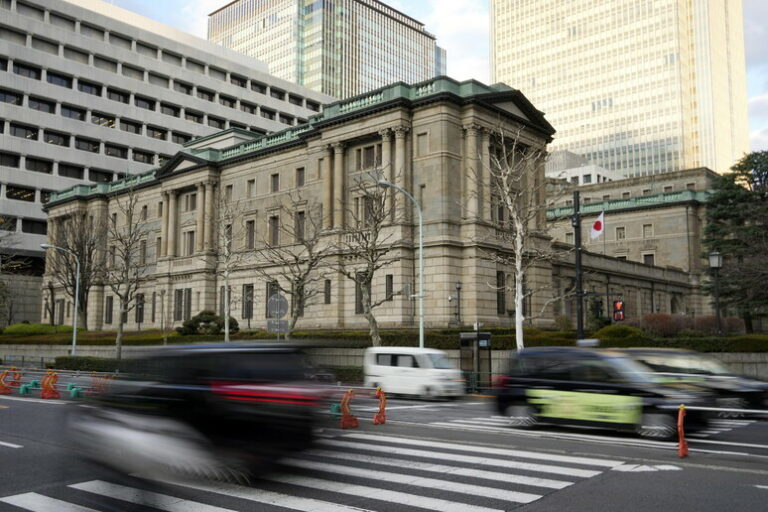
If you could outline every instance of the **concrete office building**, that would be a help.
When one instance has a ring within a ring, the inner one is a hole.
[[[228,128],[246,129],[261,134],[280,130],[305,122],[330,97],[270,76],[264,63],[97,0],[66,1],[62,0],[0,0],[0,187],[0,229],[16,233],[10,252],[31,257],[38,275],[42,272],[40,244],[46,241],[46,222],[42,207],[52,192],[81,183],[109,182],[126,173],[144,172],[160,165],[189,141]],[[16,314],[14,320],[39,318],[39,311]]]
[[[590,164],[586,158],[566,150],[562,150],[548,155],[547,161],[545,165],[545,174],[548,178],[565,180],[574,185],[582,185],[594,183],[601,183],[618,180],[626,178],[624,174],[618,171],[612,171],[596,165]]]
[[[360,94],[397,81],[413,83],[446,74],[446,52],[436,45],[435,37],[426,31],[423,24],[377,0],[339,0],[332,2],[301,0],[281,0],[266,2],[259,0],[235,0],[209,15],[208,40],[267,62],[273,75],[341,99]]]
[[[545,114],[558,132],[549,151],[568,150],[585,156],[591,164],[635,177],[703,166],[723,173],[749,149],[742,5],[741,0],[659,0],[647,1],[605,0],[491,0],[491,27],[492,79],[520,89]]]

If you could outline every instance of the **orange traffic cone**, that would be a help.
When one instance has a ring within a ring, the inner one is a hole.
[[[10,383],[11,388],[12,387],[20,387],[21,383],[22,374],[19,370],[19,369],[15,367],[11,367],[10,370],[10,374],[12,375],[12,379]]]
[[[41,383],[41,393],[40,397],[44,399],[56,399],[60,398],[60,394],[56,389],[56,385],[58,381],[58,376],[54,371],[49,371],[43,379]]]
[[[385,410],[387,401],[386,396],[381,387],[377,387],[375,397],[379,399],[379,408],[378,412],[374,415],[373,422],[374,425],[383,424],[386,422],[386,415]]]
[[[688,447],[686,439],[685,441],[684,427],[685,407],[682,403],[679,407],[678,420],[677,425],[679,440],[678,452],[679,458],[684,458],[688,456]]]
[[[350,406],[350,402],[354,394],[354,389],[349,389],[344,395],[341,400],[340,408],[342,413],[342,416],[340,422],[341,429],[353,428],[357,428],[359,425],[358,419],[354,416],[351,415]]]
[[[5,383],[5,380],[9,373],[8,370],[3,370],[0,374],[0,395],[6,394],[10,394],[12,393],[12,389],[9,385]]]

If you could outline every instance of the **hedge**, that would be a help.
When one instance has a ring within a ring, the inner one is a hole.
[[[72,333],[72,326],[66,325],[35,324],[27,323],[20,323],[18,324],[13,324],[6,327],[2,331],[4,335],[16,335],[25,336],[43,334]],[[78,332],[82,331],[78,328]]]
[[[117,359],[93,357],[89,356],[61,356],[55,358],[54,368],[58,370],[75,370],[84,371],[107,372],[114,372],[120,368],[120,364]]]

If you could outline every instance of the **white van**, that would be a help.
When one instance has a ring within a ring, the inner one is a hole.
[[[364,363],[365,385],[371,387],[380,386],[386,393],[416,395],[427,398],[436,397],[455,397],[463,395],[465,390],[461,372],[451,362],[444,351],[433,349],[410,347],[373,347],[367,349],[364,355]]]

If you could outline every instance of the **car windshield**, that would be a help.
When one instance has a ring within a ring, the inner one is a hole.
[[[620,356],[612,356],[609,359],[613,365],[621,374],[623,378],[632,383],[653,384],[659,383],[660,380],[656,377],[651,369],[640,363],[628,357]]]
[[[434,353],[427,354],[427,355],[432,364],[433,368],[438,369],[452,369],[455,367],[448,358],[444,354]]]
[[[635,356],[639,361],[648,366],[657,372],[694,374],[707,375],[732,375],[732,373],[723,363],[712,357],[701,354],[676,354],[672,353],[668,354],[639,354]]]

